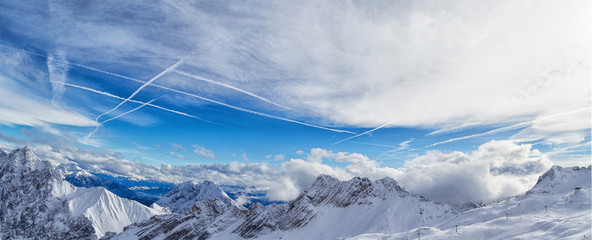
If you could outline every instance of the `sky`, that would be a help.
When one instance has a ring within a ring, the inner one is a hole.
[[[359,176],[374,178],[393,177],[409,190],[437,199],[454,202],[500,198],[527,190],[551,165],[578,166],[590,165],[592,101],[591,78],[591,11],[590,1],[419,1],[122,1],[79,1],[70,4],[57,1],[11,1],[0,3],[0,147],[7,151],[27,145],[39,156],[56,164],[75,164],[91,172],[172,182],[211,180],[224,184],[252,185],[268,189],[270,199],[292,200],[321,173],[344,179]]]

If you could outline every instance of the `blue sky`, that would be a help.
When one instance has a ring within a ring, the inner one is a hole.
[[[447,156],[427,166],[436,167],[458,152],[478,161],[489,146],[526,151],[524,163],[512,160],[487,162],[489,169],[515,169],[510,174],[527,171],[534,176],[550,164],[585,165],[590,163],[591,90],[590,81],[590,2],[570,1],[561,4],[553,1],[487,1],[479,4],[468,1],[367,1],[311,1],[286,3],[181,1],[127,2],[84,1],[68,5],[54,2],[19,1],[0,4],[0,132],[0,146],[7,150],[24,145],[33,145],[37,154],[58,163],[73,163],[96,172],[175,181],[212,178],[220,182],[236,182],[273,187],[273,174],[279,174],[287,185],[297,189],[310,182],[308,175],[331,173],[344,178],[355,175],[406,177],[427,156]],[[316,154],[326,160],[316,170],[290,175],[291,166],[314,163]],[[187,167],[182,173],[165,170],[169,165],[179,171],[189,164],[199,169],[194,172]],[[292,197],[291,193],[275,192],[278,199]],[[268,182],[256,179],[256,174],[263,174]]]

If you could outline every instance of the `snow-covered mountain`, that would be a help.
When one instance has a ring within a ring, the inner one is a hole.
[[[233,200],[217,185],[211,181],[205,181],[198,184],[188,181],[178,185],[170,191],[162,198],[155,203],[163,207],[168,207],[172,212],[181,214],[189,212],[196,202],[214,199],[218,199],[226,204],[230,204],[240,208],[242,207]]]
[[[584,168],[578,167],[566,168],[554,166],[540,177],[532,189],[523,194],[461,213],[457,216],[432,227],[411,228],[406,231],[391,234],[377,231],[366,233],[350,239],[416,239],[419,233],[421,239],[588,239],[592,238],[591,181],[591,167]]]
[[[373,181],[366,178],[356,177],[348,181],[340,181],[335,178],[325,175],[320,175],[311,187],[304,191],[299,197],[283,207],[277,206],[255,208],[247,213],[247,219],[236,228],[233,233],[245,238],[262,237],[269,239],[334,239],[347,236],[353,236],[371,231],[390,232],[400,231],[420,226],[431,226],[456,215],[453,207],[447,204],[431,201],[408,192],[404,189],[394,180],[390,178]]]
[[[159,216],[145,222],[130,225],[119,235],[110,235],[105,239],[167,239],[171,238],[180,239],[243,239],[247,238],[268,239],[415,239],[508,239],[583,239],[590,236],[591,220],[590,190],[591,168],[564,168],[555,166],[539,178],[538,182],[530,191],[514,197],[485,204],[466,204],[458,206],[435,202],[408,192],[390,178],[374,181],[364,178],[354,178],[348,181],[341,181],[326,175],[319,176],[311,187],[294,200],[286,204],[264,206],[260,204],[252,204],[246,212],[219,200],[197,202],[190,213]]]
[[[129,189],[119,184],[112,180],[108,179],[100,178],[93,174],[81,168],[74,164],[62,164],[58,166],[55,169],[65,176],[65,180],[77,187],[91,188],[92,187],[102,187],[108,190],[114,194],[120,197],[129,199],[134,200],[148,206],[155,202],[158,199],[147,197],[141,197]]]
[[[146,222],[130,225],[119,235],[109,236],[109,239],[164,238],[182,238],[198,236],[220,239],[252,238],[279,239],[333,239],[343,236],[353,236],[370,231],[401,231],[420,226],[437,224],[455,215],[453,207],[443,203],[434,202],[407,192],[391,178],[374,181],[364,178],[355,178],[343,182],[329,176],[321,175],[316,180],[313,185],[296,199],[287,204],[264,206],[260,204],[254,204],[243,214],[232,204],[222,202],[216,203],[211,200],[197,203],[190,213],[180,215],[164,216]],[[201,214],[196,213],[202,209],[210,209],[205,212],[214,212],[218,214],[210,214],[207,220],[200,220]],[[207,222],[206,226],[194,227],[200,223]]]
[[[65,181],[61,173],[53,169],[50,164],[37,158],[27,147],[7,153],[0,149],[0,239],[95,239],[104,235],[104,239],[339,239],[456,239],[585,239],[591,237],[592,218],[591,199],[592,178],[591,167],[583,168],[579,167],[567,168],[555,166],[542,175],[532,189],[518,196],[482,204],[470,203],[458,206],[432,201],[407,191],[390,178],[373,181],[357,177],[346,182],[323,174],[296,199],[285,204],[273,204],[265,206],[254,202],[247,211],[234,201],[213,182],[208,181],[197,184],[189,182],[178,185],[159,201],[165,208],[155,205],[150,208],[131,200],[119,197],[102,187],[88,188],[78,188]],[[83,176],[85,172],[79,171],[78,175]],[[171,213],[168,208],[174,209],[175,213]]]
[[[158,207],[149,208],[137,202],[121,198],[101,187],[91,188],[78,188],[65,181],[63,175],[54,169],[49,162],[39,159],[27,146],[8,153],[0,152],[0,239],[21,238],[44,239],[95,239],[102,236],[108,231],[118,232],[122,230],[124,226],[134,222],[144,221],[155,215],[167,213]]]
[[[0,239],[24,238],[29,239],[95,239],[95,231],[90,220],[82,216],[73,216],[70,210],[66,199],[55,197],[54,193],[59,192],[61,188],[68,192],[67,186],[63,186],[60,175],[51,169],[51,165],[47,162],[39,160],[27,147],[7,153],[0,150]]]

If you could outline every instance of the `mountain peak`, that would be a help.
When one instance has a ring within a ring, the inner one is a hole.
[[[239,205],[234,202],[219,186],[212,181],[207,180],[197,184],[191,181],[184,182],[178,185],[170,191],[162,198],[156,202],[159,205],[165,207],[169,207],[172,212],[179,213],[184,213],[189,212],[196,202],[214,199],[220,199],[223,203],[232,204],[238,207]]]
[[[3,157],[7,156],[8,154],[4,149],[0,148],[0,158]]]
[[[533,192],[533,191],[545,193],[554,192],[552,193],[571,191],[575,187],[585,187],[590,188],[591,182],[590,176],[591,172],[592,166],[584,167],[563,167],[555,165],[548,170],[538,178],[537,182],[533,188],[528,192]]]
[[[300,199],[304,197],[308,198],[315,206],[320,204],[327,205],[332,205],[340,207],[344,207],[354,203],[361,204],[368,201],[364,200],[365,199],[371,197],[385,198],[396,193],[405,195],[409,194],[405,189],[398,185],[398,184],[393,178],[384,178],[379,180],[373,181],[368,178],[359,177],[355,177],[347,181],[341,181],[329,175],[319,175],[315,181],[299,198]]]
[[[0,154],[3,160],[0,163],[0,170],[5,172],[6,171],[17,173],[26,173],[30,171],[36,171],[41,172],[45,175],[47,175],[55,177],[59,177],[59,173],[54,170],[51,165],[48,161],[44,161],[38,158],[28,146],[24,146],[26,147],[16,149],[7,154]]]

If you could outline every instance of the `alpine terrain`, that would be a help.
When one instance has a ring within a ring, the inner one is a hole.
[[[122,233],[109,235],[105,239],[316,239],[432,239],[580,239],[590,236],[591,220],[590,197],[591,179],[590,168],[564,168],[555,166],[540,177],[536,185],[524,194],[486,204],[469,203],[457,205],[436,202],[406,191],[394,179],[386,178],[375,181],[357,177],[347,181],[341,181],[326,175],[319,176],[313,184],[296,199],[286,204],[264,206],[260,204],[252,204],[247,211],[241,211],[236,205],[217,199],[212,199],[196,202],[189,213],[158,216],[148,221],[133,224],[125,228]]]
[[[153,216],[167,213],[163,209],[155,205],[152,209],[137,202],[119,197],[102,187],[88,188],[77,188],[65,180],[63,175],[52,167],[49,162],[39,159],[27,146],[8,153],[0,149],[0,239],[23,239],[96,239],[101,237],[107,232],[121,232],[125,225],[146,220]]]

